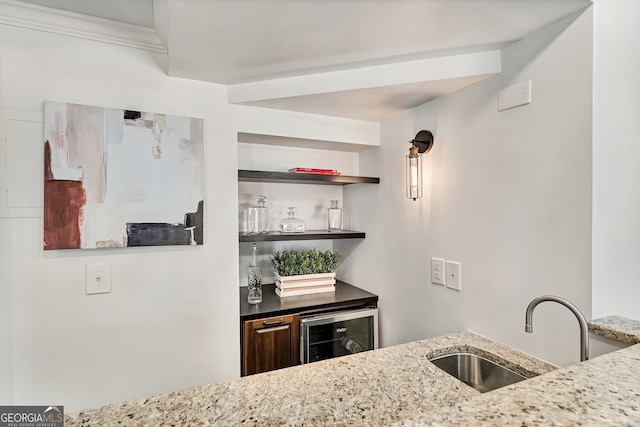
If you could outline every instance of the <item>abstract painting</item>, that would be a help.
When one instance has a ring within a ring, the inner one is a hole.
[[[203,119],[58,102],[45,101],[44,142],[45,159],[44,172],[44,250],[135,247],[136,246],[203,245],[204,173],[204,126]]]

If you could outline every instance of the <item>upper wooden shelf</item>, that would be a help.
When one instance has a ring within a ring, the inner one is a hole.
[[[367,177],[340,175],[331,175],[287,172],[261,171],[251,170],[238,170],[238,180],[242,182],[260,182],[283,183],[311,184],[334,185],[345,185],[362,183],[379,184],[380,180],[378,177]]]

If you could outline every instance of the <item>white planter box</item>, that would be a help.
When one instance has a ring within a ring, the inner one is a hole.
[[[335,292],[335,272],[327,273],[304,275],[290,276],[279,276],[276,272],[275,276],[276,282],[276,294],[281,297],[291,296],[295,296],[311,294],[327,292]]]

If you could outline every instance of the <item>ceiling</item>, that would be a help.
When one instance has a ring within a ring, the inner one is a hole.
[[[230,102],[368,120],[381,120],[499,72],[495,69],[476,74],[403,78],[394,79],[392,73],[403,74],[402,69],[385,67],[391,64],[404,64],[404,68],[433,66],[434,60],[481,52],[495,51],[591,4],[591,0],[107,0],[23,0],[29,3],[156,29],[165,43],[169,58],[167,72],[170,76],[214,82],[230,86],[230,99],[236,90],[244,93],[247,86],[259,94],[264,90],[270,95],[242,96]],[[295,77],[304,90],[280,85],[281,79]],[[266,90],[274,81],[281,91]],[[344,87],[343,81],[354,81],[353,87]]]
[[[23,2],[87,15],[147,27],[154,27],[153,0],[23,0]]]

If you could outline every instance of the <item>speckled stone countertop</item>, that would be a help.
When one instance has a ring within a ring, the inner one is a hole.
[[[421,414],[409,423],[401,424],[436,426],[464,425],[469,426],[640,426],[640,376],[637,371],[640,367],[640,346],[634,345],[587,361],[481,395],[472,400],[425,414]]]
[[[613,315],[593,320],[589,322],[588,321],[589,331],[597,335],[616,340],[631,345],[640,343],[640,321],[630,319],[619,316]]]
[[[634,374],[640,367],[640,346],[630,347],[568,368],[556,370],[554,366],[472,333],[458,333],[266,373],[73,413],[65,415],[65,426],[93,425],[98,426],[123,425],[209,425],[232,426],[244,424],[267,426],[296,425],[359,425],[376,426],[399,425],[492,425],[640,425],[640,376]],[[505,364],[525,375],[544,374],[536,377],[483,395],[435,367],[427,358],[462,350],[475,353]]]

